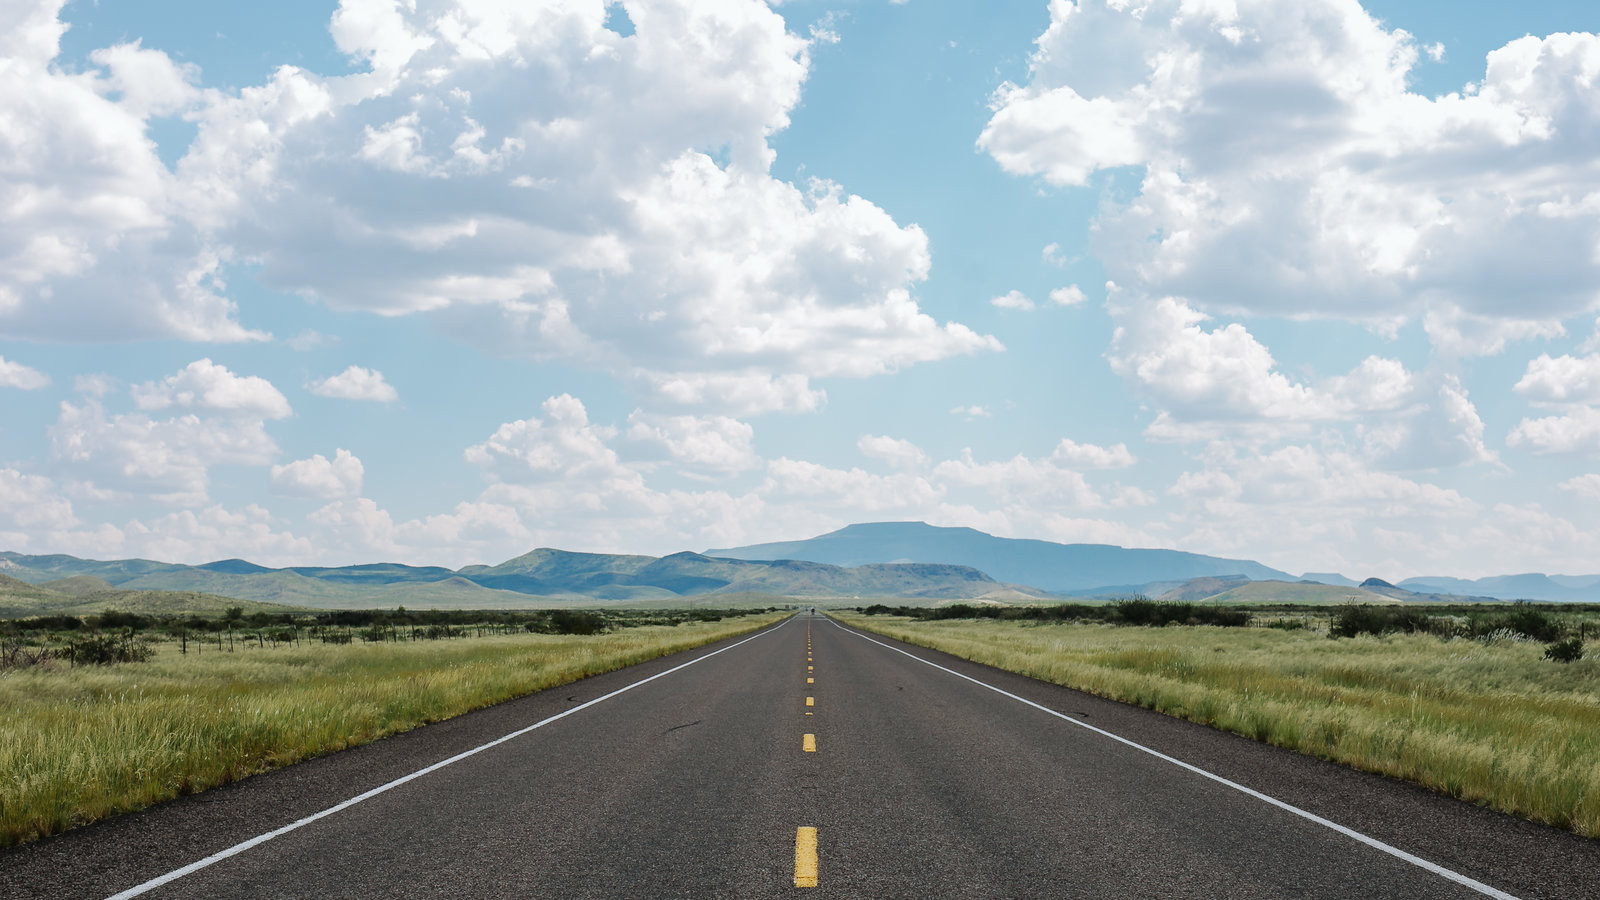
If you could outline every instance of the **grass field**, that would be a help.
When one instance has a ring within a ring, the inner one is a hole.
[[[757,629],[780,619],[784,613],[766,613],[708,622],[639,627],[593,636],[523,634],[443,641],[324,644],[180,655],[174,644],[163,644],[150,662],[49,670],[32,668],[0,671],[0,846],[8,846],[398,732],[532,692]]]
[[[1570,665],[1547,661],[1542,643],[1516,640],[1445,639],[1428,634],[1395,634],[1331,640],[1325,632],[1268,628],[1144,627],[961,620],[925,621],[835,613],[848,624],[1001,668],[1151,709],[1362,769],[1411,781],[1439,792],[1592,837],[1600,837],[1600,660],[1591,655]]]

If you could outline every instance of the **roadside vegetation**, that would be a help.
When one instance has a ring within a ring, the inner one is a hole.
[[[845,623],[993,666],[1151,709],[1378,774],[1405,779],[1442,793],[1592,837],[1600,837],[1600,627],[1600,606],[1517,605],[1429,607],[1256,608],[1243,610],[1248,622],[1224,627],[1189,624],[1173,612],[1170,627],[1136,627],[1115,602],[1087,615],[986,607],[967,617],[936,610],[873,609],[837,615]]]
[[[758,629],[786,615],[778,611],[652,610],[472,612],[341,611],[314,616],[244,614],[242,607],[214,620],[110,614],[0,622],[0,847],[9,846],[322,754],[332,752],[533,692]]]

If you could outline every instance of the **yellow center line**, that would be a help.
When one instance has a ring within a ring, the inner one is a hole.
[[[810,677],[809,676],[806,680],[807,684],[813,684],[814,682],[814,678]]]
[[[818,887],[818,862],[817,831],[816,827],[798,827],[795,842],[795,874],[794,881],[795,887]]]
[[[816,752],[816,739],[814,734],[808,733],[803,735],[803,744],[802,746],[803,752]]]
[[[808,665],[807,670],[809,672],[814,670],[814,667]]]
[[[805,704],[808,708],[814,706],[814,697],[809,697],[809,696],[805,698]]]

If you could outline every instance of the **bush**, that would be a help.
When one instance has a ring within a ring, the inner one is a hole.
[[[591,612],[568,610],[553,610],[550,615],[551,634],[594,635],[606,630],[606,621],[601,615]]]
[[[1445,637],[1453,636],[1455,629],[1454,623],[1447,618],[1433,617],[1416,608],[1371,606],[1355,603],[1346,603],[1334,614],[1330,627],[1330,637],[1353,637],[1360,634],[1380,635],[1397,632],[1412,633],[1433,633]]]
[[[1568,663],[1580,660],[1584,655],[1582,638],[1574,638],[1552,643],[1545,649],[1544,658],[1552,661]]]
[[[154,656],[154,649],[146,644],[136,643],[131,636],[101,635],[92,635],[86,638],[69,643],[65,655],[75,665],[106,665],[110,664],[147,661]]]

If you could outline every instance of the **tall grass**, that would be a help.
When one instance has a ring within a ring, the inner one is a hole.
[[[1331,640],[1323,633],[1268,628],[1230,629],[1207,627],[1119,628],[1102,625],[1029,625],[987,621],[917,622],[840,614],[848,624],[1022,674],[1148,708],[1358,768],[1411,781],[1442,793],[1592,837],[1600,837],[1600,660],[1592,656],[1566,665],[1543,659],[1543,645],[1535,641],[1451,639],[1420,633]]]
[[[182,655],[169,644],[147,663],[50,671],[23,669],[0,673],[0,846],[8,846],[325,753],[349,747],[518,696],[757,629],[782,617],[766,613],[711,623],[640,627],[596,636],[523,634],[458,641],[321,645]]]

